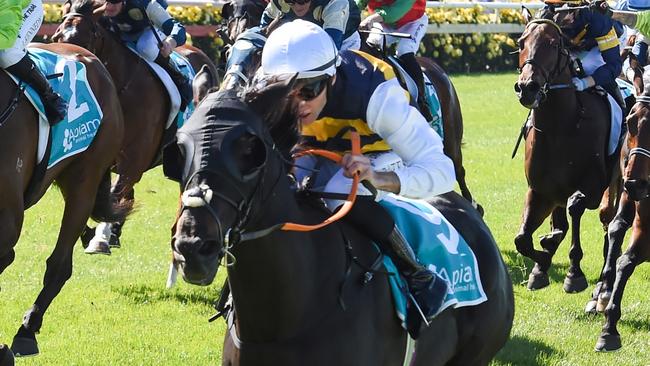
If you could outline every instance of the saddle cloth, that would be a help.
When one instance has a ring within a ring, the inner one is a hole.
[[[84,151],[90,146],[100,126],[103,115],[101,108],[92,91],[87,79],[86,68],[84,64],[62,57],[52,52],[36,48],[29,48],[29,56],[44,75],[61,75],[49,80],[52,87],[65,100],[69,103],[67,114],[63,120],[51,128],[45,115],[43,104],[37,92],[30,85],[22,84],[25,88],[24,93],[39,114],[39,136],[37,152],[37,162],[39,166],[47,161],[47,170],[64,159]],[[18,79],[9,74],[16,83],[21,85]]]
[[[487,297],[482,286],[478,264],[475,255],[460,234],[444,217],[438,210],[425,201],[413,200],[390,194],[379,202],[390,214],[398,227],[411,246],[419,262],[448,282],[449,290],[441,310],[451,307],[456,308],[477,305],[486,301]],[[407,299],[407,287],[404,279],[400,277],[397,269],[389,257],[384,256],[384,264],[387,271],[396,274],[389,277],[394,300],[395,309],[404,329],[406,329]]]
[[[167,90],[170,100],[170,111],[168,119],[164,128],[169,129],[175,121],[176,125],[179,129],[191,115],[195,108],[191,102],[185,111],[180,111],[180,94],[176,86],[166,71],[160,66],[154,62],[147,61],[136,51],[134,43],[126,42],[127,48],[133,52],[144,61],[147,63],[150,68],[163,84]],[[192,82],[196,73],[187,59],[175,51],[170,56],[171,60],[182,73]]]

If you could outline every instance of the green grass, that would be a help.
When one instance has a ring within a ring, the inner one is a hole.
[[[182,283],[170,292],[164,289],[169,259],[169,231],[177,200],[177,185],[163,179],[159,169],[149,172],[137,187],[138,210],[124,229],[123,246],[110,257],[86,256],[78,245],[74,255],[74,273],[47,313],[38,339],[42,354],[37,357],[19,360],[18,365],[193,365],[220,364],[221,345],[225,329],[223,321],[208,323],[207,318],[214,313],[211,304],[218,294],[218,284],[203,289]],[[628,284],[620,327],[624,348],[614,354],[597,354],[592,350],[602,325],[602,317],[585,316],[582,311],[591,289],[575,296],[564,294],[561,285],[568,263],[568,238],[556,255],[549,288],[536,292],[527,291],[524,284],[531,266],[514,250],[513,237],[518,229],[526,186],[523,170],[522,150],[513,161],[510,154],[526,111],[518,105],[512,89],[516,74],[453,77],[461,99],[465,122],[464,155],[470,189],[486,211],[486,219],[500,246],[515,285],[516,315],[511,339],[495,360],[494,365],[650,365],[650,266],[640,266]],[[52,188],[41,202],[27,213],[21,239],[16,248],[17,260],[0,277],[0,342],[9,343],[26,309],[30,306],[40,290],[46,260],[55,242],[62,209],[60,193]],[[602,234],[595,212],[589,212],[583,221],[584,269],[592,285],[601,267]],[[549,231],[546,223],[537,234]],[[215,283],[222,283],[222,272]]]

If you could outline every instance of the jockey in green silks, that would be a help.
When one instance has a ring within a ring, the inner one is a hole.
[[[46,115],[50,124],[54,125],[63,119],[67,112],[67,104],[52,88],[46,78],[34,64],[28,55],[26,48],[37,33],[43,21],[43,6],[41,0],[0,0],[0,67],[7,71],[28,84],[39,94],[43,103]]]

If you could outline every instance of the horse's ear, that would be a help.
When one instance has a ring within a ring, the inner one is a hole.
[[[233,6],[231,2],[229,1],[223,5],[221,12],[222,19],[226,20],[230,19],[233,15]]]
[[[284,74],[284,75],[269,77],[264,77],[255,80],[250,88],[245,92],[244,99],[250,108],[260,115],[268,123],[273,123],[278,118],[283,116],[289,100],[287,97],[292,90],[296,82],[297,74]]]
[[[526,7],[522,5],[522,8],[521,13],[526,24],[530,22],[533,18],[533,16],[529,9]]]

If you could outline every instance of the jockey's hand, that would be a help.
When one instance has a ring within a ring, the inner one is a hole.
[[[597,12],[611,18],[613,14],[613,12],[606,0],[595,0],[589,4],[589,9],[593,12]]]
[[[173,38],[169,37],[162,41],[162,44],[160,48],[160,53],[162,57],[167,58],[171,53],[177,45],[176,41]]]
[[[341,163],[343,170],[344,176],[348,178],[352,178],[355,173],[359,174],[360,181],[367,180],[372,184],[375,172],[370,162],[369,158],[363,155],[353,155],[348,153],[343,156]]]
[[[593,78],[590,76],[583,78],[578,78],[576,77],[572,78],[572,82],[577,92],[578,91],[583,91],[591,87],[595,86],[595,82]]]
[[[383,17],[377,13],[373,13],[369,15],[369,16],[362,20],[359,26],[360,29],[371,29],[376,22],[383,22]]]

